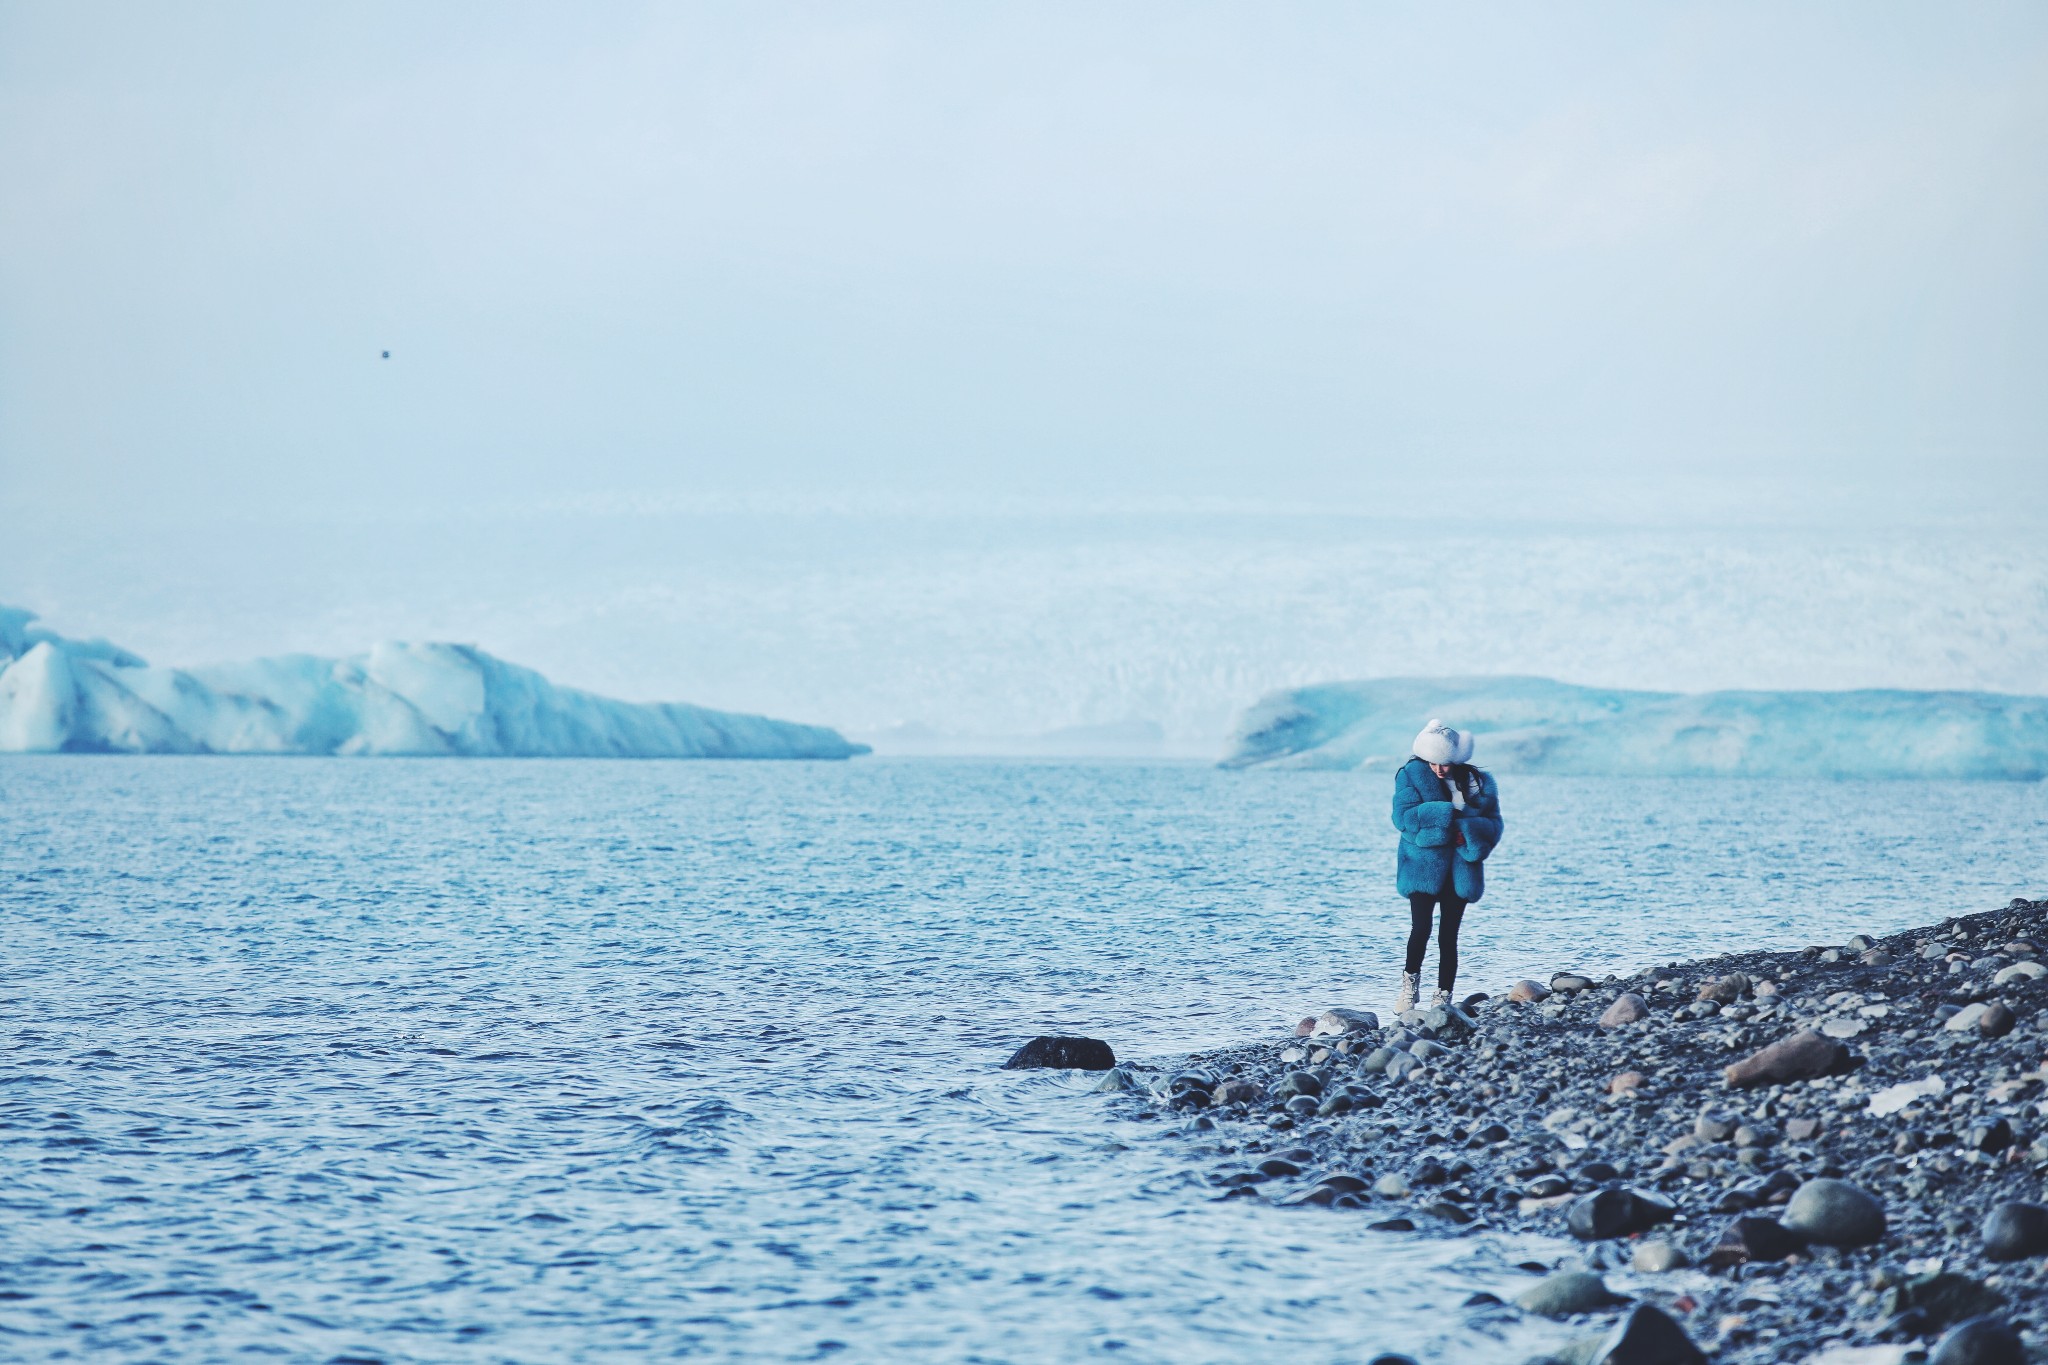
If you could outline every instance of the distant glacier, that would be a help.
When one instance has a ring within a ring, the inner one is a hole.
[[[1503,771],[1568,775],[1919,778],[2039,780],[2048,775],[2048,698],[1963,691],[1724,691],[1690,694],[1600,689],[1540,677],[1383,678],[1308,686],[1271,693],[1243,713],[1222,766],[1333,769],[1398,765],[1417,731],[1432,716],[1477,734],[1476,764]]]
[[[869,751],[832,729],[675,703],[627,703],[552,684],[545,677],[468,645],[385,643],[362,655],[338,659],[293,655],[189,669],[159,668],[104,640],[71,641],[33,623],[34,612],[0,606],[0,752],[168,753],[673,758],[842,759]]]

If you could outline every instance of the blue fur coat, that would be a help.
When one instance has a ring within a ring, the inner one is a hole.
[[[1454,895],[1469,902],[1480,900],[1484,889],[1483,861],[1500,839],[1504,826],[1500,810],[1498,786],[1491,774],[1469,768],[1480,790],[1467,796],[1463,812],[1452,806],[1448,784],[1436,777],[1424,761],[1414,757],[1396,773],[1392,806],[1392,822],[1400,834],[1397,858],[1397,889],[1400,894]]]

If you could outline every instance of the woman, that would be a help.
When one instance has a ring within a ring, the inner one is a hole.
[[[1396,774],[1391,819],[1400,834],[1397,862],[1397,890],[1410,898],[1411,928],[1396,1013],[1414,1008],[1434,911],[1440,911],[1438,985],[1432,1004],[1448,1003],[1457,968],[1457,938],[1464,910],[1484,893],[1483,863],[1503,831],[1497,784],[1491,775],[1470,765],[1474,740],[1432,718],[1415,739],[1412,756]]]

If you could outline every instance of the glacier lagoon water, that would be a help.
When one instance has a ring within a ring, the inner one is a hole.
[[[1545,1323],[1489,1330],[1456,1311],[1468,1293],[1515,1287],[1514,1261],[1568,1250],[1538,1239],[1369,1233],[1360,1215],[1215,1202],[1201,1175],[1229,1163],[1216,1138],[1089,1091],[1090,1077],[997,1069],[1018,1041],[1038,1031],[1090,1032],[1136,1059],[1282,1030],[1304,1011],[1339,1002],[1384,1006],[1404,911],[1392,894],[1383,773],[1224,773],[1201,765],[868,761],[846,764],[27,757],[0,760],[0,994],[6,1053],[0,1076],[0,1356],[42,1360],[1073,1359],[1357,1359],[1398,1347],[1433,1362],[1520,1359],[1563,1334]],[[1559,966],[1626,967],[1730,948],[1832,941],[2040,894],[2048,857],[2048,794],[2041,785],[1529,779],[1507,783],[1508,835],[1466,933],[1467,980],[1476,988]]]

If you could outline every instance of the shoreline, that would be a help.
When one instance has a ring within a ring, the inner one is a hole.
[[[1288,1036],[1194,1053],[1171,1069],[1124,1067],[1103,1083],[1157,1113],[1183,1118],[1208,1159],[1216,1198],[1269,1201],[1299,1217],[1362,1220],[1342,1231],[1541,1232],[1572,1241],[1576,1250],[1504,1305],[1481,1296],[1462,1311],[1482,1315],[1537,1313],[1563,1322],[1568,1342],[1542,1361],[1640,1365],[1705,1358],[1731,1365],[1910,1365],[2026,1360],[2013,1349],[2048,1346],[2048,1210],[2041,1207],[2048,1148],[2048,900],[2010,905],[1885,936],[1785,952],[1738,952],[1595,981],[1562,964],[1554,978],[1381,1023],[1367,1010],[1331,1009]]]

